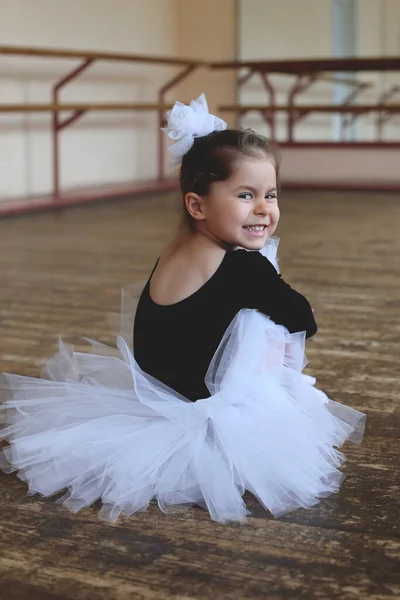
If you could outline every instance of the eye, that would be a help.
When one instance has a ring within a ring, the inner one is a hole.
[[[266,199],[271,200],[275,200],[277,196],[276,195],[275,193],[271,193],[266,195]]]
[[[250,192],[247,192],[239,194],[239,198],[246,200],[251,200],[252,198],[252,194]]]

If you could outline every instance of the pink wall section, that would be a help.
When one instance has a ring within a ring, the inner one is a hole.
[[[281,151],[282,157],[282,182],[317,183],[325,184],[332,183],[334,187],[344,184],[358,184],[360,188],[375,184],[400,189],[400,147],[385,148],[377,147],[364,147],[348,148],[340,146],[336,148],[323,147],[282,147]]]

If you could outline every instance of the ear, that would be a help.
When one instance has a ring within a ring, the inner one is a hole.
[[[198,221],[205,220],[204,205],[204,198],[194,193],[190,192],[185,195],[184,200],[187,210],[192,218]]]

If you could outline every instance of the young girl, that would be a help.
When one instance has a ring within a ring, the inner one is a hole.
[[[3,403],[8,422],[1,435],[10,443],[3,451],[3,470],[14,471],[28,483],[30,492],[48,496],[66,489],[67,493],[59,501],[75,511],[102,499],[101,517],[111,520],[146,509],[153,498],[164,512],[178,505],[206,507],[215,521],[244,520],[248,514],[243,497],[247,489],[275,516],[300,507],[312,507],[322,497],[338,491],[343,476],[339,470],[345,456],[335,448],[348,439],[359,443],[363,434],[364,414],[335,402],[313,386],[316,380],[303,374],[305,338],[315,335],[317,328],[309,302],[281,279],[275,255],[277,242],[272,236],[278,224],[278,160],[266,138],[251,131],[228,130],[225,123],[209,113],[204,96],[187,106],[177,103],[169,116],[168,133],[176,142],[170,150],[181,163],[181,185],[184,207],[184,230],[161,255],[138,303],[134,327],[133,354],[123,337],[118,338],[119,356],[104,348],[91,354],[76,353],[62,344],[59,353],[47,365],[48,380],[6,375],[4,386],[11,391],[11,398]]]

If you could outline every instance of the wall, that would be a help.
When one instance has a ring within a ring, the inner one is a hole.
[[[275,60],[299,58],[318,58],[331,56],[331,23],[330,0],[281,0],[277,3],[273,0],[239,0],[239,40],[238,53],[241,60]],[[325,139],[330,130],[330,119],[324,115],[318,115],[313,118],[313,125],[310,129],[307,119],[295,130],[301,139]],[[241,90],[239,94],[240,102],[244,104],[259,104],[265,102],[268,97],[262,84],[255,75]],[[287,94],[294,81],[294,77],[274,75],[270,77],[277,91],[277,103],[287,104]],[[331,102],[331,86],[326,83],[317,83],[306,96],[308,103],[318,103]],[[249,113],[242,121],[243,125],[253,127],[268,133],[268,129],[259,115]],[[282,141],[286,136],[286,115],[277,115],[278,124],[277,137]]]
[[[239,56],[241,60],[300,58],[320,58],[332,56],[333,43],[332,20],[333,0],[286,0],[239,0]],[[372,56],[398,56],[400,49],[400,0],[359,0],[356,4],[356,54],[361,57]],[[333,117],[315,114],[308,116],[296,128],[296,140],[331,140]],[[400,73],[366,73],[358,74],[358,80],[374,83],[373,88],[359,96],[359,103],[376,103],[381,93],[399,81]],[[333,98],[332,84],[319,82],[311,87],[308,92],[299,97],[299,103],[331,103]],[[266,92],[261,83],[254,77],[240,91],[240,101],[245,104],[260,103],[267,101]],[[373,117],[362,117],[357,128],[358,140],[374,140],[375,124]],[[272,81],[277,85],[279,103],[286,104],[288,89],[295,79],[288,76],[272,76]],[[400,140],[400,118],[396,117],[385,129],[384,140]],[[242,120],[244,125],[255,127],[268,133],[268,129],[258,115],[249,115]],[[278,140],[286,139],[286,120],[283,115],[279,117]],[[400,93],[395,100],[400,102]]]
[[[177,0],[177,54],[190,58],[200,58],[206,61],[230,61],[236,58],[237,17],[236,10],[237,0]],[[207,95],[210,111],[217,111],[218,104],[235,102],[236,93],[236,73],[230,70],[214,71],[207,69],[200,69],[187,79],[176,89],[176,93],[186,99],[197,98],[202,91]]]
[[[233,60],[236,49],[236,0],[205,0],[201,3],[195,0],[71,0],[64,2],[45,0],[0,0],[0,39],[2,44],[153,55],[210,60]],[[155,178],[157,174],[157,142],[158,116],[153,113],[105,113],[88,114],[61,134],[61,183],[64,191],[77,187]],[[0,115],[0,198],[49,193],[52,188],[51,115],[26,114],[22,115]],[[181,68],[98,62],[66,87],[62,94],[62,101],[127,102],[156,100],[158,87],[179,72]],[[50,102],[52,84],[78,65],[78,61],[62,59],[11,58],[0,55],[0,79],[3,103]],[[215,110],[219,102],[234,102],[236,87],[234,72],[215,73],[201,69],[169,93],[167,100],[173,102],[177,99],[190,100],[204,91],[208,97],[211,110]]]
[[[236,44],[237,28],[236,0],[201,0],[177,0],[176,25],[176,45],[177,55],[195,59],[200,58],[205,61],[230,61],[236,59]],[[187,103],[199,97],[204,92],[207,98],[210,112],[217,114],[226,120],[230,126],[235,125],[231,115],[219,115],[218,106],[225,103],[230,104],[236,102],[236,72],[232,70],[215,71],[206,67],[197,69],[170,92],[168,98],[173,104],[177,99]],[[176,173],[176,167],[168,171],[172,175]]]
[[[400,52],[400,2],[396,0],[359,0],[358,4],[359,24],[359,56],[399,56]],[[383,73],[366,73],[363,77],[374,84],[373,88],[362,97],[365,103],[376,102],[380,95],[393,86],[400,86],[400,71]],[[400,140],[400,115],[389,121],[384,130],[384,140]],[[363,119],[363,138],[373,140],[375,132],[375,124],[372,117]],[[392,102],[400,103],[400,93],[393,97]]]
[[[65,2],[50,0],[0,0],[0,40],[3,45],[20,45],[27,46],[174,56],[177,54],[176,39],[176,0],[69,0]],[[64,189],[85,185],[151,178],[156,175],[157,153],[156,141],[157,117],[151,113],[90,113],[62,133],[61,155],[62,159],[62,183]],[[0,115],[0,197],[48,193],[51,189],[51,156],[50,115]],[[65,101],[155,101],[157,87],[176,72],[175,68],[101,62],[95,65],[66,87],[61,98]],[[0,83],[2,91],[1,102],[50,102],[52,84],[76,66],[78,61],[61,59],[12,58],[0,56]]]
[[[66,2],[50,0],[0,0],[0,39],[2,44],[96,50],[184,57],[208,60],[263,59],[326,57],[332,54],[331,0],[235,0],[70,0]],[[157,116],[151,113],[90,113],[61,134],[62,189],[67,190],[75,187],[154,178],[157,173]],[[0,115],[0,198],[49,193],[52,185],[51,120],[49,115]],[[180,70],[175,68],[101,62],[93,66],[65,89],[62,99],[66,101],[155,101],[157,88]],[[4,57],[0,56],[1,102],[46,102],[50,101],[52,84],[77,65],[78,61]],[[399,54],[400,4],[399,0],[358,0],[358,54],[362,56],[395,55]],[[207,95],[211,110],[217,110],[218,104],[235,102],[235,72],[200,69],[170,92],[169,101],[195,99],[203,90]],[[326,140],[331,132],[331,117],[316,115],[305,119],[296,131],[298,140]],[[399,74],[365,73],[359,77],[374,83],[374,88],[361,97],[363,102],[375,102],[381,92],[399,81]],[[318,83],[302,98],[302,102],[332,102],[332,88],[329,83]],[[241,92],[240,101],[250,103],[266,101],[266,92],[254,78]],[[278,88],[278,100],[284,103],[293,78],[282,76],[273,78]],[[385,139],[399,139],[399,117],[389,123],[385,130]],[[373,139],[374,122],[363,118],[360,122],[363,139]],[[242,124],[268,131],[258,116],[250,115]],[[278,133],[282,140],[286,132],[285,119],[281,116]],[[221,115],[231,124],[231,115]],[[236,29],[238,33],[238,45],[236,49]]]
[[[311,147],[298,148],[294,146],[282,148],[282,169],[281,173],[284,186],[289,184],[308,187],[328,185],[331,189],[366,189],[371,188],[393,190],[400,190],[398,167],[399,150],[395,148],[379,148],[360,146],[353,148],[347,148],[342,146],[325,148]]]

